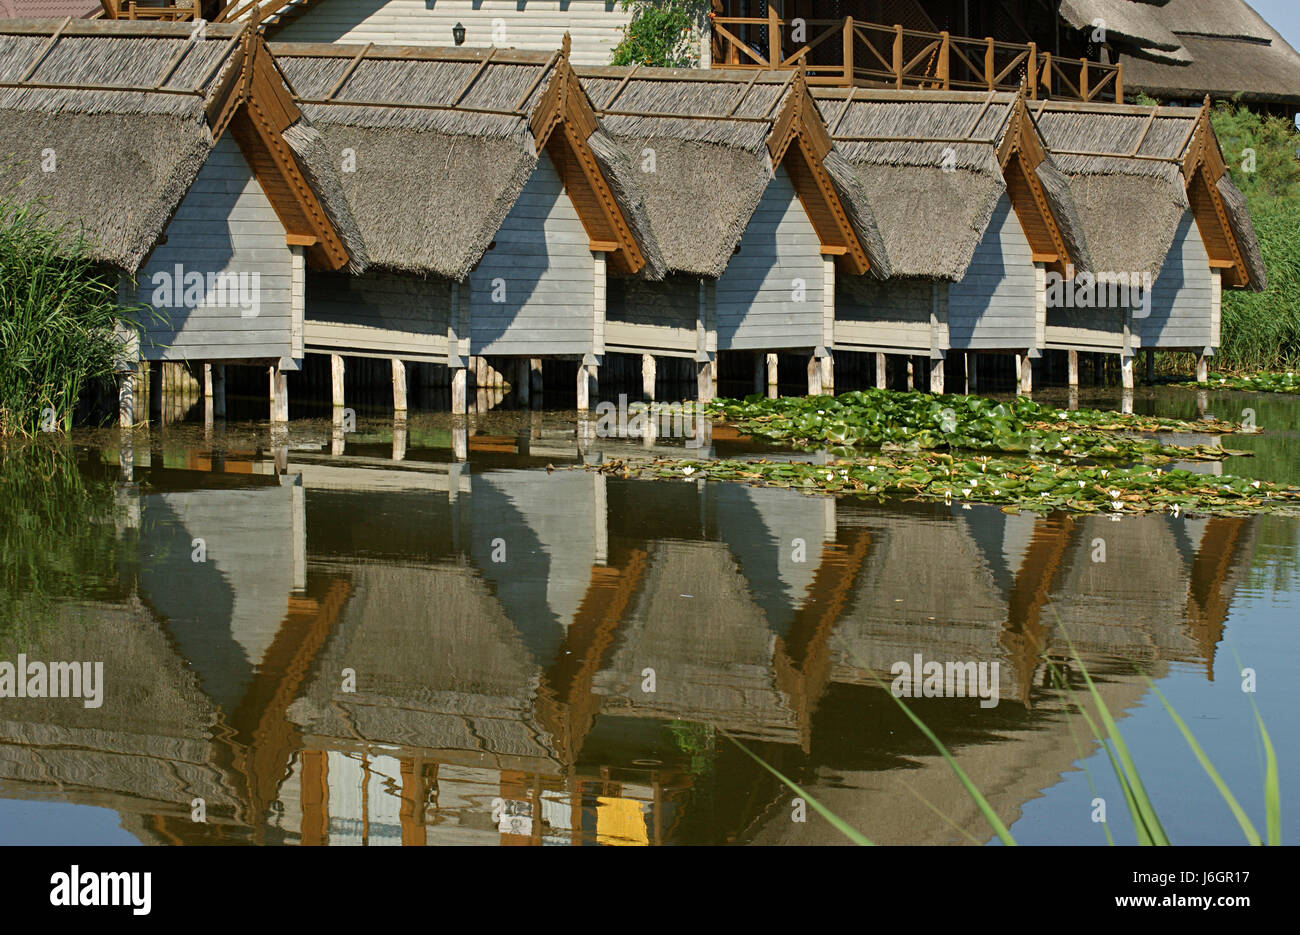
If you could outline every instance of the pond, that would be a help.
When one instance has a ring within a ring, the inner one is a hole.
[[[1082,661],[1119,726],[1170,838],[1177,844],[1241,844],[1242,831],[1145,679],[1149,676],[1186,722],[1257,828],[1264,830],[1264,757],[1251,700],[1269,729],[1282,772],[1283,840],[1300,832],[1287,781],[1300,770],[1297,599],[1300,594],[1300,519],[1280,515],[1222,517],[1018,515],[982,505],[860,502],[699,480],[638,481],[570,467],[625,453],[684,451],[681,439],[598,439],[569,412],[505,412],[456,421],[446,414],[413,414],[404,424],[366,417],[345,437],[327,421],[297,421],[276,438],[254,422],[138,429],[128,447],[109,429],[0,452],[0,663],[103,663],[92,699],[91,667],[77,697],[0,697],[0,843],[293,844],[840,844],[846,839],[745,751],[753,752],[875,843],[996,843],[995,835],[943,760],[890,696],[896,673],[938,661],[974,673],[961,696],[904,699],[941,739],[1019,843],[1100,844],[1135,840],[1118,782],[1079,709]],[[1213,391],[1199,405],[1236,422],[1248,408],[1264,433],[1231,440],[1256,455],[1229,459],[1221,471],[1300,485],[1300,400],[1291,396]],[[1195,419],[1196,391],[1138,390],[1135,412]],[[772,452],[719,425],[702,450],[715,458]],[[1119,409],[1118,391],[1086,389],[1081,405]],[[1035,397],[1065,405],[1063,390]]]

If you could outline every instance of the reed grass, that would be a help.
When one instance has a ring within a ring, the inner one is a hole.
[[[89,253],[87,241],[68,229],[50,223],[40,205],[0,200],[0,435],[30,435],[38,431],[68,431],[82,393],[113,375],[124,343],[117,332],[136,328],[136,310],[118,307],[117,273],[99,268]]]

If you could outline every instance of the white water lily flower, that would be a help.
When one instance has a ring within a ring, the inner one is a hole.
[[[1257,489],[1259,489],[1261,485],[1260,481],[1256,480],[1250,485],[1253,487]]]
[[[834,472],[828,472],[825,479],[829,482],[834,480]]]
[[[826,411],[822,410],[818,410],[818,415],[824,415]]]
[[[876,470],[876,466],[872,465],[871,464],[868,468],[869,472],[875,472]]]
[[[1120,495],[1120,491],[1116,490],[1109,490],[1108,492],[1112,499],[1118,499]]]
[[[1108,477],[1110,471],[1106,470],[1101,470],[1100,474],[1102,478]]]
[[[687,466],[682,469],[682,471],[685,476],[689,476],[694,473],[695,469],[691,466]]]
[[[965,510],[970,510],[971,508],[971,504],[967,503],[963,503],[962,505],[962,509]]]
[[[1077,482],[1080,489],[1085,487],[1085,481],[1081,480]]]

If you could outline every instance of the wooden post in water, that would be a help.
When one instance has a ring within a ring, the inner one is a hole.
[[[909,355],[906,359],[906,389],[911,392],[914,388],[914,361],[913,357]]]
[[[579,362],[577,370],[576,385],[576,409],[580,412],[586,412],[590,409],[591,380],[585,363]]]
[[[1032,393],[1032,380],[1033,366],[1031,358],[1026,354],[1019,358],[1020,362],[1020,392],[1025,395]]]
[[[807,372],[808,387],[807,392],[809,396],[821,396],[823,391],[822,384],[822,374],[820,361],[814,354],[810,354],[808,359]]]
[[[531,375],[531,389],[532,393],[540,397],[544,392],[543,371],[542,358],[530,358],[529,363]]]
[[[656,397],[656,387],[657,365],[655,357],[645,353],[642,357],[642,394],[644,400],[653,402]]]
[[[393,358],[391,363],[393,403],[395,413],[404,414],[408,411],[407,390],[407,378],[406,365],[401,359]]]
[[[887,387],[887,356],[882,352],[875,353],[875,387],[883,389]]]
[[[1067,363],[1067,386],[1077,389],[1079,383],[1079,358],[1077,350],[1069,350],[1067,353],[1068,358]]]
[[[696,362],[697,382],[697,401],[703,403],[711,402],[714,397],[713,391],[714,385],[712,361],[705,360]]]
[[[1125,354],[1121,353],[1121,381],[1123,390],[1132,390],[1134,387],[1134,357],[1130,354]]]
[[[519,404],[524,407],[531,406],[531,391],[532,373],[529,358],[516,358],[515,363],[515,373],[513,379]]]
[[[206,430],[211,430],[215,421],[213,381],[213,365],[209,363],[203,363],[203,370],[204,423]]]
[[[340,355],[333,353],[330,357],[331,373],[331,397],[333,409],[340,410],[345,406],[345,359]]]
[[[938,395],[944,394],[945,390],[945,383],[944,360],[932,358],[929,363],[930,370],[929,377],[929,388],[931,393]]]
[[[148,399],[149,421],[156,424],[162,424],[162,363],[158,361],[149,361],[148,366]]]
[[[754,353],[754,393],[760,395],[764,394],[767,384],[766,354],[760,351]]]
[[[826,355],[819,362],[821,370],[820,379],[823,394],[826,395],[834,396],[834,359],[828,351]]]
[[[453,414],[464,415],[467,411],[467,367],[451,367],[451,410]]]
[[[1198,357],[1197,363],[1196,378],[1197,382],[1203,383],[1208,382],[1209,377],[1208,362],[1208,357],[1202,352]]]
[[[779,395],[779,356],[774,353],[765,354],[766,371],[767,395],[771,398],[777,398]]]
[[[271,422],[275,425],[287,425],[289,418],[289,403],[287,385],[287,373],[274,365],[270,370],[271,389],[272,393],[271,404]]]
[[[117,373],[119,405],[119,426],[124,429],[133,429],[135,422],[135,406],[134,397],[135,373]]]
[[[222,364],[214,364],[212,368],[213,390],[213,411],[215,419],[225,420],[227,416],[226,383],[226,366]]]

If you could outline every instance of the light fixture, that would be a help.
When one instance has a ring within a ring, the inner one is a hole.
[[[453,38],[456,46],[460,46],[464,44],[466,37],[466,28],[462,23],[458,22],[452,29]]]

